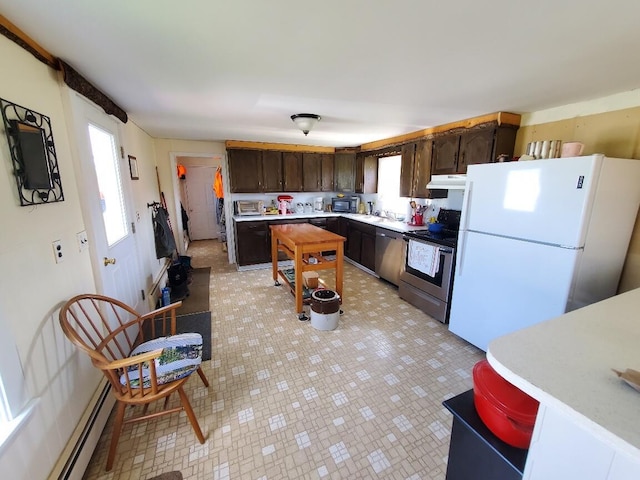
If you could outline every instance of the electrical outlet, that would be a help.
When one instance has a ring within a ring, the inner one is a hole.
[[[88,240],[87,233],[86,231],[82,231],[76,234],[79,251],[81,253],[88,249]]]
[[[54,255],[56,263],[60,263],[64,260],[61,240],[57,240],[53,242],[52,241],[53,252],[54,250]]]

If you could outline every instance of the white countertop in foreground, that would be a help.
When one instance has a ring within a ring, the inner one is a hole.
[[[640,371],[640,289],[636,289],[494,340],[488,347],[487,358],[496,371],[510,382],[542,403],[561,411],[595,435],[618,449],[637,457],[640,453],[640,394],[617,377],[612,368],[624,371],[627,367]]]
[[[405,222],[396,221],[385,218],[372,215],[356,214],[348,214],[323,212],[321,213],[311,213],[279,215],[260,215],[234,216],[233,219],[237,222],[273,220],[281,220],[303,218],[311,218],[338,217],[342,216],[354,220],[402,233],[411,231],[424,230],[428,229],[427,225],[417,226],[410,225]]]

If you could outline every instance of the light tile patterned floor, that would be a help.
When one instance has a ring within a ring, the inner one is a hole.
[[[112,422],[107,425],[84,478],[89,479],[146,479],[169,471],[180,470],[185,479],[233,480],[320,479],[444,479],[452,418],[440,402],[472,387],[471,369],[485,354],[448,332],[446,327],[397,297],[397,289],[345,263],[343,315],[336,331],[318,331],[308,322],[298,322],[292,295],[283,287],[274,287],[270,269],[236,272],[217,241],[192,242],[189,252],[194,267],[211,266],[210,298],[212,315],[213,359],[202,364],[211,384],[207,390],[196,376],[187,383],[187,392],[207,440],[203,446],[198,443],[184,414],[165,416],[160,419],[124,428],[112,473],[104,472]],[[320,273],[331,287],[331,271]]]

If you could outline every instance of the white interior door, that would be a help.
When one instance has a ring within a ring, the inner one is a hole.
[[[128,176],[129,166],[121,153],[118,124],[116,120],[98,110],[92,105],[77,95],[72,95],[82,174],[83,213],[87,229],[94,273],[99,293],[119,299],[137,310],[144,310],[141,300],[141,277],[131,214],[130,187]]]
[[[216,221],[216,199],[212,188],[214,180],[216,168],[208,166],[189,166],[187,171],[185,191],[187,198],[187,211],[189,218],[188,226],[189,228],[189,236],[191,240],[199,240],[217,238],[219,237],[219,226]]]

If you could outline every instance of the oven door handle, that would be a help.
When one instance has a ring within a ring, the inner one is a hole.
[[[439,248],[440,253],[445,254],[453,254],[453,250],[430,241],[421,239],[418,239],[406,236],[403,236],[404,241],[408,243],[410,239],[411,240],[415,240],[413,241],[424,243]]]

